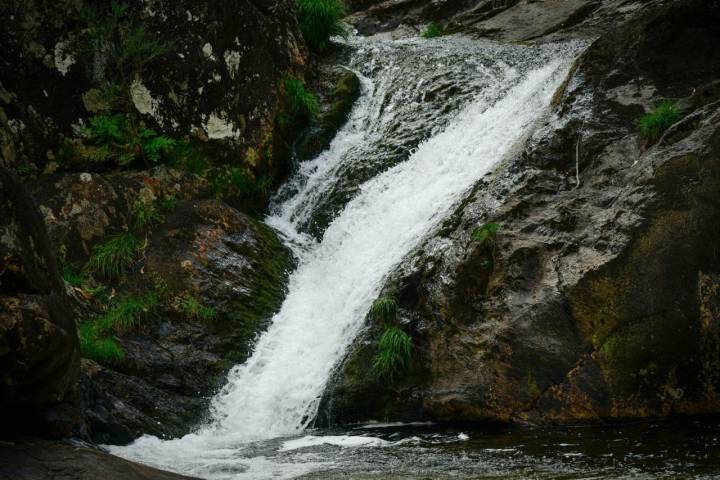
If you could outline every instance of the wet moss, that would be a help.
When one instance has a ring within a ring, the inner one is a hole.
[[[307,131],[303,133],[296,145],[296,152],[300,159],[308,159],[313,157],[329,146],[332,140],[348,118],[354,103],[360,95],[360,80],[354,73],[348,71],[340,77],[330,97],[331,102],[328,109],[319,115]]]
[[[287,280],[292,264],[292,258],[277,236],[270,228],[259,222],[253,222],[252,228],[258,243],[253,249],[241,252],[251,259],[252,265],[245,270],[250,286],[247,291],[236,296],[230,304],[226,316],[217,316],[210,321],[224,337],[223,351],[229,359],[237,362],[242,361],[251,353],[254,341],[260,332],[267,328],[274,313],[278,311],[286,294]]]

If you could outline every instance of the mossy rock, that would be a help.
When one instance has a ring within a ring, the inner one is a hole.
[[[302,135],[296,144],[295,149],[297,156],[302,160],[311,159],[328,147],[338,131],[348,118],[354,103],[360,95],[360,79],[352,72],[348,71],[340,77],[328,99],[328,104],[320,115]]]

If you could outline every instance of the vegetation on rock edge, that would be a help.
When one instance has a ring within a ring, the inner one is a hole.
[[[341,20],[346,15],[346,9],[342,0],[296,0],[298,19],[301,31],[305,40],[309,47],[320,52],[328,46],[330,36],[341,35],[347,34]]]
[[[681,116],[680,110],[674,102],[666,100],[659,103],[655,110],[649,113],[644,115],[637,120],[637,126],[642,137],[651,142],[657,141],[667,129],[675,123],[680,120]]]

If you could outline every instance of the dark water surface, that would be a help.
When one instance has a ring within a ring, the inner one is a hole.
[[[317,432],[312,436],[286,442],[275,454],[273,460],[297,465],[308,462],[312,471],[298,477],[305,479],[443,479],[650,479],[661,478],[684,479],[720,479],[720,420],[698,421],[682,423],[641,423],[616,426],[483,431],[458,428],[444,428],[438,425],[378,426],[369,425],[342,432]],[[350,446],[361,442],[357,435],[374,438],[377,443],[364,446]],[[319,442],[323,439],[336,444],[302,445]]]

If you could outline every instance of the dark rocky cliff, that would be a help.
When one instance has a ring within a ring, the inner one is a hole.
[[[0,6],[6,24],[0,36],[0,152],[3,243],[0,258],[2,310],[2,409],[11,418],[22,407],[24,430],[56,436],[75,435],[98,442],[128,442],[142,434],[181,435],[198,422],[228,368],[247,357],[253,341],[282,300],[291,258],[274,233],[253,216],[263,209],[269,193],[289,172],[291,129],[277,121],[283,113],[286,77],[304,75],[308,56],[291,1],[180,2],[152,1],[8,1]],[[80,363],[77,327],[84,359]]]
[[[574,2],[591,5],[582,17],[567,17],[565,8],[551,9],[548,2],[514,2],[484,24],[495,22],[494,38],[521,40],[533,37],[522,22],[501,24],[504,18],[527,18],[528,11],[542,9],[559,26],[538,40],[600,35],[578,61],[554,104],[554,121],[528,142],[524,151],[481,182],[436,235],[408,260],[389,282],[387,290],[397,292],[401,323],[411,334],[415,346],[412,370],[398,383],[377,382],[371,368],[379,327],[370,322],[364,337],[346,359],[327,394],[322,422],[385,418],[429,418],[457,421],[540,423],[614,420],[720,412],[719,326],[717,312],[717,278],[720,262],[713,240],[718,237],[720,178],[720,91],[718,85],[720,58],[720,3],[688,0],[669,2]],[[661,99],[676,100],[683,116],[655,143],[640,139],[635,121]],[[499,232],[484,241],[473,240],[472,232],[487,222],[499,223]],[[460,15],[470,32],[489,34],[468,17]],[[358,17],[378,18],[378,6]]]

